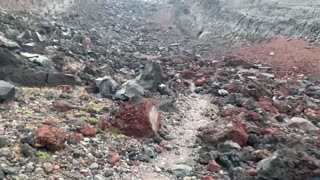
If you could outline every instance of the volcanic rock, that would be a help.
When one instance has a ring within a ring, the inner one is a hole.
[[[153,102],[149,99],[137,96],[132,98],[130,102],[124,103],[117,114],[114,120],[114,126],[119,128],[124,131],[124,134],[128,136],[140,137],[151,137],[156,135],[160,127],[161,122],[161,118],[160,114],[155,107]]]
[[[131,98],[135,96],[144,96],[145,94],[145,89],[134,81],[135,80],[130,80],[132,81],[128,81],[121,86],[119,90],[118,90],[114,96],[115,99],[126,100]]]
[[[7,102],[13,100],[15,96],[15,86],[14,86],[11,84],[5,81],[0,80],[0,103]]]
[[[102,78],[98,78],[96,81],[96,85],[99,89],[99,91],[102,96],[102,97],[111,98],[116,92],[117,87],[119,86],[117,82],[110,77],[106,77]]]
[[[44,147],[52,151],[54,151],[62,149],[66,140],[66,136],[65,135],[59,128],[53,127],[46,125],[42,125],[37,131],[35,135],[34,144],[35,147],[40,148]]]
[[[288,149],[280,149],[272,154],[272,155],[265,159],[260,161],[257,166],[258,173],[262,176],[263,179],[268,179],[273,180],[277,179],[288,180],[293,180],[308,179],[312,174],[315,170],[320,168],[319,160],[318,160],[303,153],[298,153],[292,150]]]
[[[164,79],[160,65],[158,63],[150,61],[145,65],[144,69],[141,73],[137,79],[138,84],[139,84],[145,89],[153,92],[157,91],[159,85],[163,83]]]

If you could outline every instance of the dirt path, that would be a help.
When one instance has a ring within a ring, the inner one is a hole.
[[[210,97],[207,95],[201,95],[193,93],[188,96],[180,98],[177,102],[178,113],[173,114],[173,117],[169,119],[173,121],[179,120],[179,123],[171,123],[166,127],[170,130],[170,134],[172,137],[174,139],[168,142],[168,147],[172,147],[172,150],[166,150],[155,158],[152,162],[143,164],[142,170],[140,166],[138,171],[142,172],[141,179],[146,180],[155,180],[153,179],[170,180],[175,179],[175,177],[167,171],[171,166],[178,164],[183,164],[190,165],[195,155],[195,152],[199,149],[194,144],[198,133],[198,129],[211,122],[211,118],[217,113],[217,107],[210,103]],[[209,113],[213,114],[213,116],[208,116]],[[179,117],[183,117],[185,118],[176,119]],[[138,177],[132,177],[133,179]],[[178,125],[171,125],[176,124]]]

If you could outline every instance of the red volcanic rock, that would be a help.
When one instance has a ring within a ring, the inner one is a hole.
[[[121,158],[119,154],[114,152],[113,152],[108,155],[108,159],[107,159],[110,164],[114,164],[118,162]]]
[[[245,117],[247,121],[260,122],[264,121],[263,120],[263,117],[259,114],[254,111],[250,110],[246,113]]]
[[[68,141],[77,142],[79,142],[83,140],[84,139],[82,134],[80,133],[76,133],[72,132],[69,134]]]
[[[225,141],[230,140],[237,143],[241,146],[245,146],[247,143],[248,139],[248,135],[246,132],[246,128],[244,122],[241,120],[237,120],[237,121],[230,129],[222,130],[216,129],[213,127],[207,127],[201,130],[201,133],[198,135],[202,141],[206,142],[215,143],[217,144]]]
[[[247,111],[247,109],[242,107],[236,107],[232,108],[228,108],[221,111],[220,114],[222,117],[226,117],[236,115],[238,115],[243,112],[244,113],[248,112]]]
[[[202,177],[202,180],[213,180],[215,179],[211,176],[206,176]]]
[[[217,173],[218,172],[221,170],[221,166],[214,160],[210,160],[208,165],[207,168],[208,171]]]
[[[263,134],[268,135],[272,135],[280,131],[278,130],[280,129],[274,128],[264,128],[262,131]]]
[[[200,78],[195,81],[195,85],[196,87],[203,86],[206,80],[206,78],[204,77],[202,77]]]
[[[58,111],[63,112],[70,111],[68,110],[74,109],[74,106],[70,103],[66,101],[61,100],[57,100],[53,102],[53,108]]]
[[[251,168],[247,170],[247,173],[251,176],[257,176],[258,174],[257,170],[256,170],[252,168]]]
[[[190,70],[183,70],[185,71],[181,72],[181,77],[186,79],[190,79],[195,76],[195,72],[194,72]]]
[[[131,136],[140,138],[145,137],[151,137],[155,136],[161,125],[161,118],[160,114],[154,105],[154,103],[149,99],[137,96],[137,97],[132,98],[130,102],[125,102],[118,112],[112,124],[113,126],[118,128],[122,130],[126,136]]]
[[[274,103],[273,104],[275,108],[277,108],[280,113],[287,113],[291,111],[292,110],[291,106],[284,101],[276,100],[272,102]]]
[[[257,162],[261,160],[266,158],[271,155],[271,152],[267,150],[257,150],[253,152],[252,151],[252,156]]]
[[[154,148],[155,152],[160,153],[164,152],[163,151],[163,148],[161,146],[157,145],[155,145]]]
[[[84,36],[81,42],[83,45],[90,45],[91,43],[91,39],[89,37],[85,36]]]
[[[237,121],[234,125],[231,130],[227,131],[227,133],[225,134],[223,139],[231,140],[237,143],[241,146],[247,145],[246,144],[248,140],[248,134],[246,132],[245,125],[243,121],[241,120],[237,120]]]
[[[90,125],[88,124],[86,124],[82,126],[79,130],[80,132],[86,136],[94,136],[96,135],[96,131],[95,128],[94,128]]]
[[[267,98],[260,98],[258,102],[257,103],[260,107],[266,111],[274,114],[278,114],[279,113],[278,111],[273,105]]]
[[[309,108],[304,110],[304,114],[309,118],[313,118],[320,119],[320,111],[319,111],[312,109]]]
[[[66,137],[64,133],[59,129],[55,127],[47,126],[49,125],[42,125],[36,132],[34,142],[35,147],[40,148],[44,147],[52,151],[54,151],[59,150],[63,148],[66,140]]]

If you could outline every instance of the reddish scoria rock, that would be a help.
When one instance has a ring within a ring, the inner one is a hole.
[[[196,87],[203,86],[206,80],[206,78],[202,77],[198,79],[194,82],[194,83]]]
[[[258,174],[257,170],[256,170],[252,168],[251,168],[247,170],[247,173],[251,176],[257,176]]]
[[[118,112],[112,124],[113,126],[118,128],[122,130],[126,136],[131,136],[140,138],[145,137],[152,137],[156,135],[161,125],[161,118],[160,114],[154,105],[154,103],[149,99],[137,96],[137,97],[132,98],[130,102],[125,102]]]
[[[247,135],[246,130],[245,123],[241,120],[237,120],[237,121],[230,130],[225,133],[222,137],[221,139],[227,140],[231,140],[237,143],[241,146],[245,146],[248,140],[248,133]]]
[[[113,152],[109,154],[108,157],[108,161],[110,164],[114,164],[120,160],[121,158],[118,153]]]
[[[208,171],[217,173],[218,172],[221,170],[221,166],[214,160],[210,160],[208,165],[207,168]]]
[[[79,130],[83,135],[88,136],[94,136],[96,135],[96,131],[91,125],[87,124],[86,124],[82,126]]]
[[[159,153],[159,154],[163,152],[163,148],[161,146],[157,145],[155,145],[154,148],[155,152]]]
[[[213,180],[215,179],[211,176],[206,176],[202,177],[202,180]]]
[[[235,115],[239,115],[241,113],[246,113],[247,111],[247,109],[242,107],[233,107],[235,108],[231,108],[223,109],[220,113],[221,117],[226,117]]]
[[[320,111],[319,111],[312,109],[309,108],[304,110],[304,114],[309,118],[318,119],[320,119]]]
[[[279,112],[267,98],[260,98],[258,103],[257,101],[257,103],[261,108],[270,113],[275,114],[279,114]]]
[[[52,151],[54,151],[59,150],[63,148],[65,144],[66,138],[65,134],[59,129],[55,127],[53,127],[46,125],[42,125],[36,132],[34,142],[35,147],[40,148],[46,148]]]
[[[77,133],[71,132],[69,135],[68,140],[74,142],[79,142],[83,140],[84,139],[82,134],[81,133]]]
[[[250,110],[246,113],[245,118],[247,121],[259,122],[263,122],[263,117],[259,114],[254,111]]]
[[[262,128],[262,133],[265,135],[272,135],[280,131],[279,130],[278,128],[264,128],[263,130]]]
[[[189,70],[184,70],[186,71],[181,72],[181,77],[186,79],[190,79],[195,76],[195,73],[194,72]]]
[[[63,112],[65,112],[75,108],[74,105],[73,105],[70,103],[66,101],[60,100],[55,100],[53,103],[53,108],[58,111]]]
[[[273,101],[273,106],[278,109],[279,112],[281,113],[285,113],[285,114],[290,112],[292,109],[292,108],[289,104],[284,101],[276,100]]]
[[[248,135],[246,132],[246,128],[244,122],[241,120],[237,120],[234,124],[230,129],[221,131],[213,127],[211,126],[213,125],[208,125],[206,128],[202,129],[200,134],[198,135],[203,142],[218,143],[230,140],[237,143],[241,146],[245,146],[247,143],[248,139]]]
[[[88,36],[84,36],[81,42],[83,45],[90,45],[91,44],[91,40]]]

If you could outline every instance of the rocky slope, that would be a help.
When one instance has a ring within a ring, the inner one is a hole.
[[[198,36],[203,39],[210,40],[214,39],[217,36],[238,37],[252,41],[258,41],[262,39],[268,39],[277,36],[296,37],[319,43],[319,25],[318,23],[320,10],[319,9],[319,1],[305,1],[297,0],[293,1],[283,0],[273,0],[271,1],[263,0],[201,0],[197,1],[187,0],[179,0],[175,1],[177,9],[176,12],[176,22],[179,26],[185,32],[194,36]]]
[[[317,77],[296,72],[284,75],[279,72],[281,68],[274,69],[263,62],[263,56],[258,56],[262,62],[249,60],[250,48],[233,51],[232,55],[212,56],[239,44],[239,40],[219,37],[209,43],[179,30],[173,22],[173,6],[170,2],[142,0],[106,0],[93,3],[76,3],[66,15],[55,17],[23,11],[14,13],[5,11],[0,12],[0,96],[0,179],[141,179],[146,180],[161,179],[200,179],[204,180],[221,179],[280,179],[289,180],[320,179],[320,157],[320,86]],[[277,57],[277,52],[268,52],[268,57]]]

